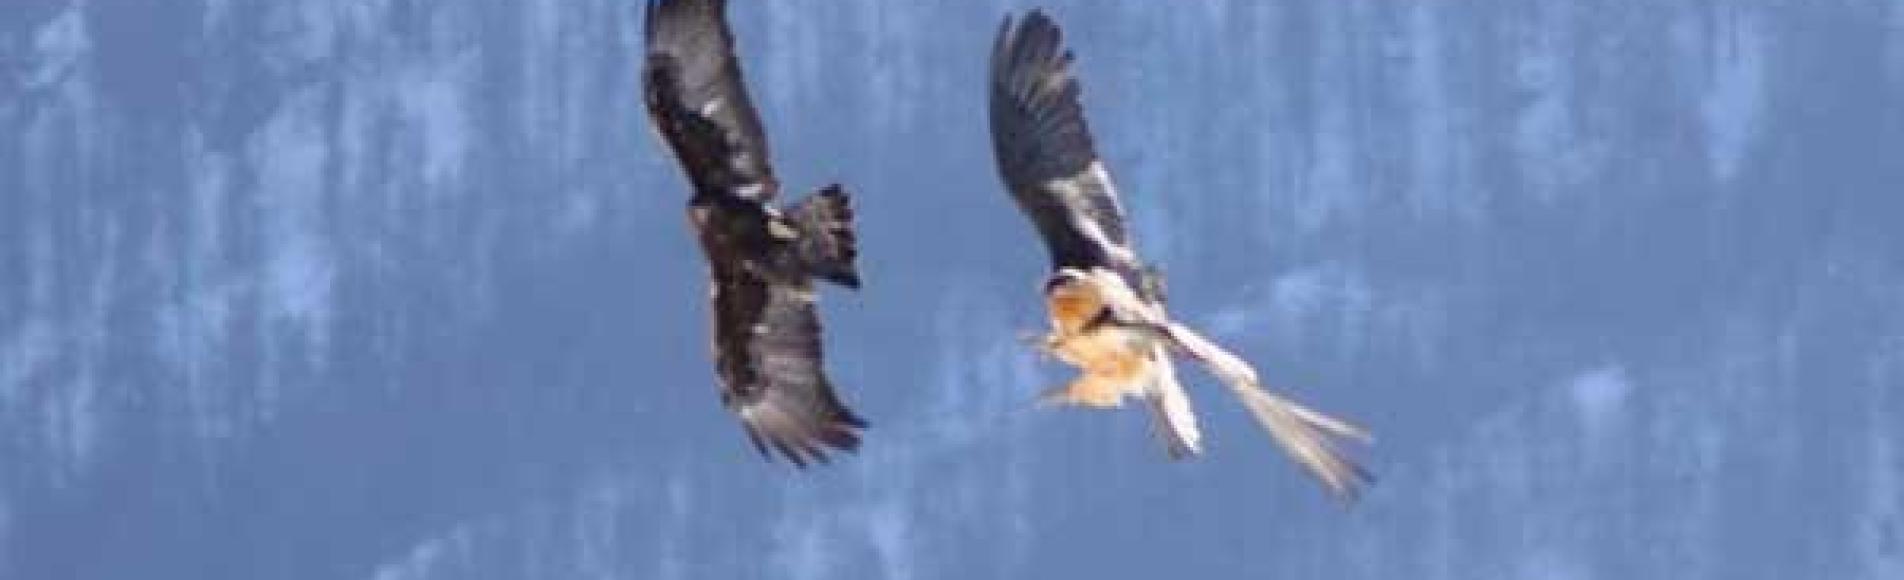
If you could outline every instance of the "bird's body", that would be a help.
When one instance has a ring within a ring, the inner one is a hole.
[[[840,401],[823,369],[814,279],[826,280],[848,288],[859,288],[851,205],[842,187],[829,186],[782,210],[772,205],[780,187],[769,164],[767,142],[745,89],[724,14],[724,0],[653,0],[647,4],[643,98],[656,128],[685,171],[693,188],[687,213],[708,262],[715,364],[724,405],[740,418],[752,443],[766,456],[773,450],[797,465],[827,461],[827,449],[856,450],[865,423]]]
[[[992,52],[990,106],[994,151],[1001,174],[1014,200],[1044,240],[1053,267],[1044,289],[1051,328],[1040,343],[1046,352],[1080,370],[1078,379],[1045,395],[1045,402],[1102,408],[1117,407],[1128,397],[1147,401],[1171,458],[1199,455],[1202,435],[1188,397],[1176,375],[1171,354],[1186,354],[1222,380],[1289,454],[1339,496],[1353,496],[1370,476],[1336,449],[1333,438],[1367,438],[1359,428],[1305,408],[1261,388],[1254,370],[1246,363],[1167,315],[1161,274],[1140,259],[1124,223],[1124,213],[1108,171],[1098,157],[1079,100],[1079,86],[1069,67],[1072,59],[1053,20],[1036,9],[1019,22],[1006,18]]]
[[[1172,364],[1167,356],[1157,356],[1158,338],[1146,328],[1120,323],[1111,316],[1113,298],[1107,295],[1118,291],[1124,285],[1113,274],[1093,280],[1089,273],[1061,278],[1045,293],[1051,329],[1044,339],[1045,349],[1058,359],[1078,368],[1083,374],[1062,391],[1052,394],[1066,402],[1095,407],[1116,407],[1127,397],[1141,397],[1151,390],[1161,367]]]

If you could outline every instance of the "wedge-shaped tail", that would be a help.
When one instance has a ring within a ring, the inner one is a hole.
[[[1172,322],[1165,326],[1167,336],[1178,349],[1200,362],[1232,390],[1255,419],[1276,441],[1290,457],[1320,480],[1333,496],[1352,501],[1373,479],[1370,473],[1347,457],[1337,446],[1337,440],[1345,438],[1367,443],[1371,439],[1367,432],[1358,427],[1307,408],[1263,388],[1255,372],[1247,363],[1188,327]]]
[[[813,275],[855,290],[861,286],[856,264],[857,248],[853,220],[854,216],[849,197],[840,185],[830,185],[800,201],[789,210],[789,218],[799,232],[798,251],[801,261]]]

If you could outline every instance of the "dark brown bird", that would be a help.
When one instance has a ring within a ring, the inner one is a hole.
[[[823,370],[821,328],[815,308],[815,278],[857,290],[859,286],[851,205],[843,188],[832,184],[782,210],[772,204],[780,187],[770,166],[768,145],[742,80],[722,0],[655,0],[646,4],[644,98],[652,122],[686,173],[693,190],[687,209],[709,266],[715,364],[724,405],[740,418],[752,443],[764,456],[773,457],[770,448],[798,466],[827,461],[828,449],[856,451],[865,422],[842,403]]]

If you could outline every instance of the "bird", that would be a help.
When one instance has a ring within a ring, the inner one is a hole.
[[[684,171],[692,190],[686,212],[704,253],[709,274],[714,364],[723,405],[738,417],[753,447],[771,462],[776,452],[797,467],[829,462],[829,453],[857,451],[866,422],[843,403],[823,368],[822,331],[816,307],[816,280],[855,290],[861,288],[851,198],[840,184],[830,184],[783,208],[774,205],[779,186],[770,162],[768,144],[745,86],[723,0],[650,0],[645,7],[645,58],[642,77],[644,102],[654,128]]]
[[[1372,474],[1345,454],[1341,442],[1371,440],[1361,427],[1310,409],[1264,388],[1251,365],[1167,314],[1164,277],[1137,254],[1115,184],[1095,148],[1080,99],[1080,85],[1071,67],[1074,57],[1054,19],[1035,8],[1021,19],[1005,16],[992,47],[989,80],[989,122],[997,168],[1009,194],[1045,243],[1052,267],[1043,287],[1049,330],[1034,339],[1036,349],[1078,369],[1078,377],[1066,385],[1045,391],[1038,399],[1042,407],[1119,408],[1127,398],[1146,402],[1169,459],[1186,459],[1202,454],[1202,434],[1189,398],[1173,366],[1174,353],[1191,358],[1226,385],[1286,453],[1337,498],[1352,500],[1373,480]]]

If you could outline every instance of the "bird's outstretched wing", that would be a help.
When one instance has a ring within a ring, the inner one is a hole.
[[[765,280],[736,260],[723,260],[713,256],[713,301],[716,365],[723,384],[723,403],[740,417],[754,446],[764,455],[771,456],[770,448],[800,467],[827,461],[827,449],[857,450],[865,423],[839,400],[822,367],[821,330],[814,302],[814,289],[809,281],[794,283]]]
[[[994,150],[1000,173],[1022,212],[1030,218],[1045,241],[1055,268],[1113,267],[1130,274],[1135,264],[1115,187],[1099,159],[1079,99],[1080,87],[1071,70],[1072,53],[1062,46],[1062,35],[1056,24],[1042,12],[1035,9],[1018,22],[1008,16],[1001,26],[991,56],[990,119]]]
[[[761,125],[744,86],[722,0],[649,0],[646,5],[644,81],[644,100],[654,124],[687,173],[699,200],[714,202],[696,205],[694,217],[710,267],[715,357],[725,406],[740,417],[754,446],[765,456],[779,455],[800,466],[826,461],[828,451],[857,449],[865,423],[841,403],[823,372],[820,331],[812,283],[806,276],[769,274],[783,265],[781,253],[797,251],[773,246],[773,227],[807,228],[824,237],[798,248],[832,266],[830,279],[857,286],[852,260],[850,212],[838,190],[796,208],[792,225],[773,222],[767,203],[778,191]]]
[[[1135,291],[1119,283],[1119,279],[1100,269],[1086,273],[1110,316],[1118,324],[1144,328],[1158,334],[1172,349],[1197,361],[1231,390],[1253,417],[1291,457],[1324,484],[1331,494],[1346,500],[1354,499],[1373,480],[1372,474],[1349,458],[1336,444],[1342,439],[1369,442],[1369,433],[1355,425],[1317,412],[1264,388],[1251,365],[1189,327],[1169,319],[1161,304],[1142,300]],[[1160,427],[1173,457],[1196,453],[1198,437],[1195,420],[1172,372],[1164,375],[1152,400]]]
[[[1335,497],[1352,501],[1373,479],[1372,474],[1349,458],[1337,446],[1337,439],[1348,439],[1367,442],[1370,438],[1367,432],[1356,426],[1313,410],[1263,388],[1249,364],[1185,326],[1172,322],[1163,325],[1164,334],[1179,351],[1200,362],[1235,394],[1250,413],[1291,458],[1315,476]]]
[[[747,94],[724,13],[725,0],[651,0],[646,4],[644,83],[644,99],[651,117],[699,193],[737,196],[754,201],[767,201],[777,192],[777,182],[770,167],[768,145],[755,110]]]

